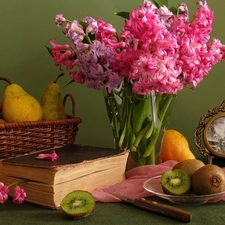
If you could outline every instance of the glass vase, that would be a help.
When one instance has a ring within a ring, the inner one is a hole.
[[[176,96],[163,94],[163,95],[152,93],[149,95],[139,95],[132,93],[130,83],[123,82],[118,88],[114,89],[109,93],[104,90],[104,97],[109,120],[112,128],[115,148],[123,150],[125,148],[130,150],[130,155],[133,159],[136,165],[138,166],[150,164],[155,164],[159,161],[158,154],[160,149],[161,139],[165,130],[166,130],[169,124],[172,113],[171,108],[172,103]]]

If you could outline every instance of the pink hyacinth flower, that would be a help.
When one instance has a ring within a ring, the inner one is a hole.
[[[0,203],[4,203],[8,198],[9,189],[7,185],[4,185],[4,183],[0,182]]]
[[[14,189],[14,191],[13,202],[17,204],[21,204],[23,203],[26,196],[26,193],[23,188],[22,188],[17,185]]]
[[[50,154],[46,154],[42,153],[37,156],[36,158],[39,159],[50,159],[52,161],[56,161],[59,157],[55,151],[56,150],[52,150]]]

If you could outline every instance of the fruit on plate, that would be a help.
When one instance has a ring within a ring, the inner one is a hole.
[[[191,179],[189,175],[185,172],[184,171],[179,169],[174,169],[176,170],[170,170],[166,172],[163,173],[161,179],[161,185],[164,192],[164,193],[174,195],[182,195],[186,193],[190,190],[191,186]]]
[[[224,172],[222,168],[216,165],[212,164],[207,164],[196,171],[192,176],[192,186],[193,190],[196,195],[203,195],[219,193],[220,192],[225,191],[225,176]]]
[[[164,162],[168,160],[175,160],[179,162],[183,161],[187,159],[194,159],[196,158],[190,149],[189,146],[187,139],[179,132],[175,130],[166,130],[164,134],[162,139],[162,143],[160,153],[161,151],[161,156],[162,162]]]
[[[62,200],[60,204],[60,206],[62,210],[67,216],[71,218],[76,219],[82,218],[88,216],[93,210],[95,206],[95,200],[93,196],[90,192],[82,190],[76,190],[72,192],[71,192],[65,196]]]
[[[56,120],[65,119],[66,117],[66,115],[63,103],[61,96],[60,88],[57,82],[58,78],[64,75],[62,72],[56,79],[56,80],[49,83],[41,99],[41,101],[40,103],[42,108],[43,114],[43,120]]]
[[[13,83],[8,79],[4,77],[0,77],[0,81],[1,80],[7,81],[9,85],[6,88],[4,92],[2,110],[2,115],[3,119],[7,122],[23,122],[38,121],[42,120],[42,109],[39,102],[31,95],[24,91],[24,90],[20,85]]]
[[[190,176],[192,176],[192,174],[200,168],[205,165],[205,163],[198,159],[189,159],[179,162],[173,166],[173,169],[180,169],[184,171]]]

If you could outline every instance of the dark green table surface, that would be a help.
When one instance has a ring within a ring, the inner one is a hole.
[[[58,224],[62,225],[66,224],[87,225],[123,225],[127,225],[164,224],[166,225],[187,224],[183,222],[168,218],[152,213],[139,209],[124,203],[97,203],[94,210],[91,215],[85,218],[74,221],[67,218],[64,215],[60,210],[55,210],[43,208],[43,207],[28,203],[24,203],[20,205],[13,204],[10,199],[3,204],[0,204],[0,218],[1,224],[35,225],[45,225],[43,224],[56,225]],[[192,206],[176,205],[165,200],[160,199],[157,197],[151,197],[149,199],[172,205],[189,211],[192,215],[192,221],[188,224],[195,225],[225,225],[225,202],[221,202],[196,206]]]
[[[151,224],[164,225],[177,225],[181,224],[200,225],[225,225],[225,201],[221,201],[216,203],[211,203],[195,206],[178,205],[157,197],[150,197],[149,199],[180,208],[189,211],[192,216],[191,222],[187,223],[158,215],[132,206],[125,203],[103,203],[97,202],[94,210],[91,215],[85,218],[77,220],[70,220],[59,210],[55,210],[28,203],[24,203],[21,205],[12,204],[11,198],[3,204],[0,204],[0,223],[4,225],[12,225],[16,224],[21,225],[46,225],[44,224],[53,225],[66,225],[70,224],[81,225],[143,225]],[[224,161],[223,163],[217,162],[216,164],[222,167],[225,166]]]

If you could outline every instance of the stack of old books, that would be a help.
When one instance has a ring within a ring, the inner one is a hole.
[[[0,161],[0,181],[8,185],[23,179],[27,179],[28,181],[20,185],[24,188],[27,194],[26,201],[46,207],[58,209],[63,197],[69,192],[80,189],[83,190],[91,191],[101,186],[111,185],[123,181],[125,178],[125,171],[129,152],[126,150],[122,152],[114,149],[77,145],[67,145],[69,146],[54,149],[59,156],[58,160],[53,162],[45,159],[41,160],[36,158],[40,153],[50,153],[52,149],[45,150],[25,155],[12,158],[4,159]]]

